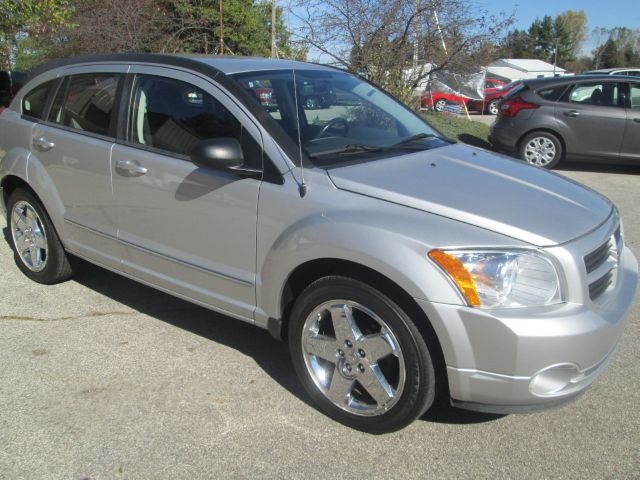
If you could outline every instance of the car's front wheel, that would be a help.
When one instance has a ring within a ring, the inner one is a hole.
[[[16,263],[20,270],[29,278],[39,283],[50,284],[61,282],[71,277],[73,272],[72,261],[67,255],[49,218],[44,208],[36,197],[27,190],[19,188],[11,194],[7,203],[7,222],[9,226],[11,237],[11,245],[13,249]]]
[[[431,357],[423,337],[407,314],[385,294],[361,282],[344,277],[332,276],[317,280],[304,290],[295,303],[291,313],[288,336],[291,357],[297,374],[308,393],[323,412],[345,425],[370,433],[385,433],[403,428],[425,412],[433,403],[435,396],[435,373]]]

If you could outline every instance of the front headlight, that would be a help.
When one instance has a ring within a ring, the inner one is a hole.
[[[547,257],[538,252],[532,251],[475,251],[455,250],[445,251],[436,249],[429,252],[428,256],[450,277],[467,301],[470,306],[485,308],[510,307],[526,307],[556,304],[562,302],[559,277],[554,266]]]

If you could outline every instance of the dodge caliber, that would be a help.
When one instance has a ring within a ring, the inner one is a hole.
[[[615,206],[602,195],[545,170],[446,139],[420,117],[370,82],[335,68],[307,63],[268,59],[121,54],[66,59],[40,67],[0,117],[0,194],[17,267],[31,280],[49,285],[72,277],[80,258],[194,303],[265,329],[288,343],[293,367],[308,395],[322,412],[351,427],[376,434],[400,429],[427,411],[439,399],[461,408],[490,412],[526,412],[565,403],[585,392],[612,358],[635,294],[638,262],[625,244],[621,219]],[[323,98],[322,108],[309,104],[308,98]]]

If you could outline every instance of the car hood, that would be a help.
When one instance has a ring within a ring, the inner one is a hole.
[[[329,169],[328,173],[337,188],[422,210],[500,233],[537,246],[557,245],[579,237],[604,222],[611,214],[613,206],[607,198],[577,183],[553,173],[504,156],[458,144],[391,158]]]

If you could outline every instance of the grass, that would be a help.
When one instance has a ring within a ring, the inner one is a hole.
[[[489,126],[481,122],[470,120],[463,116],[457,116],[444,113],[432,112],[424,112],[422,114],[430,124],[443,134],[448,137],[470,145],[488,149],[492,148],[488,142]]]

